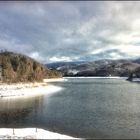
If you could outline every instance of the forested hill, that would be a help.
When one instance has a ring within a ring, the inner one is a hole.
[[[58,72],[55,70],[50,70],[42,64],[41,64],[38,62],[29,57],[24,55],[11,52],[1,52],[0,55],[0,80],[3,82],[20,82],[37,81],[41,81],[45,78],[53,78],[60,77],[62,76],[60,72]]]

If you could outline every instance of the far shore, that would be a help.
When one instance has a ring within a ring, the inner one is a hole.
[[[26,96],[24,97],[33,96],[46,94],[48,95],[52,93],[58,92],[58,91],[62,90],[62,88],[58,86],[53,85],[52,83],[55,82],[62,82],[66,81],[70,78],[86,78],[103,79],[125,79],[126,81],[127,77],[120,77],[110,76],[108,77],[68,77],[56,78],[48,79],[44,79],[43,82],[35,82],[19,83],[0,83],[0,98],[7,97],[19,97]]]
[[[127,79],[129,77],[125,77],[113,76],[105,76],[107,77],[99,76],[78,76],[80,77],[76,76],[78,77],[74,76],[76,77],[72,76],[74,77],[63,77],[66,78],[88,78],[101,79]]]

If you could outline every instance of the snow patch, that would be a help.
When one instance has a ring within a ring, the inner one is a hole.
[[[61,82],[69,80],[65,78],[54,78],[52,79],[45,79],[42,81],[47,82]]]
[[[80,71],[77,70],[68,70],[68,73],[76,74]]]
[[[38,128],[22,128],[18,129],[6,128],[0,128],[0,139],[78,139],[70,136],[69,136],[53,132]]]
[[[132,81],[135,82],[140,82],[140,78],[133,78]]]

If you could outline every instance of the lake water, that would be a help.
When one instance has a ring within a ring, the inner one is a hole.
[[[68,81],[52,83],[55,85],[60,86],[64,89],[63,90],[51,95],[46,95],[35,97],[26,98],[8,99],[0,99],[0,127],[2,128],[9,127],[13,128],[30,127],[39,127],[48,130],[76,137],[85,138],[140,138],[140,83],[131,83],[122,79],[111,79],[77,78],[69,78]]]

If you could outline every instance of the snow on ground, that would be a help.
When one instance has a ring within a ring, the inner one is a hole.
[[[42,129],[38,128],[22,128],[18,129],[6,128],[0,128],[0,139],[76,139],[76,138],[69,136],[57,133],[56,133]]]
[[[42,81],[47,82],[60,82],[67,81],[67,79],[63,78],[54,78],[50,79],[45,79]]]
[[[10,97],[18,97],[27,96],[25,97],[31,96],[35,96],[44,94],[48,94],[46,95],[57,92],[61,90],[62,90],[62,88],[57,86],[52,85],[45,83],[18,83],[16,84],[0,84],[0,98],[8,97],[12,98]]]
[[[135,82],[140,82],[140,78],[133,78],[132,81]]]

